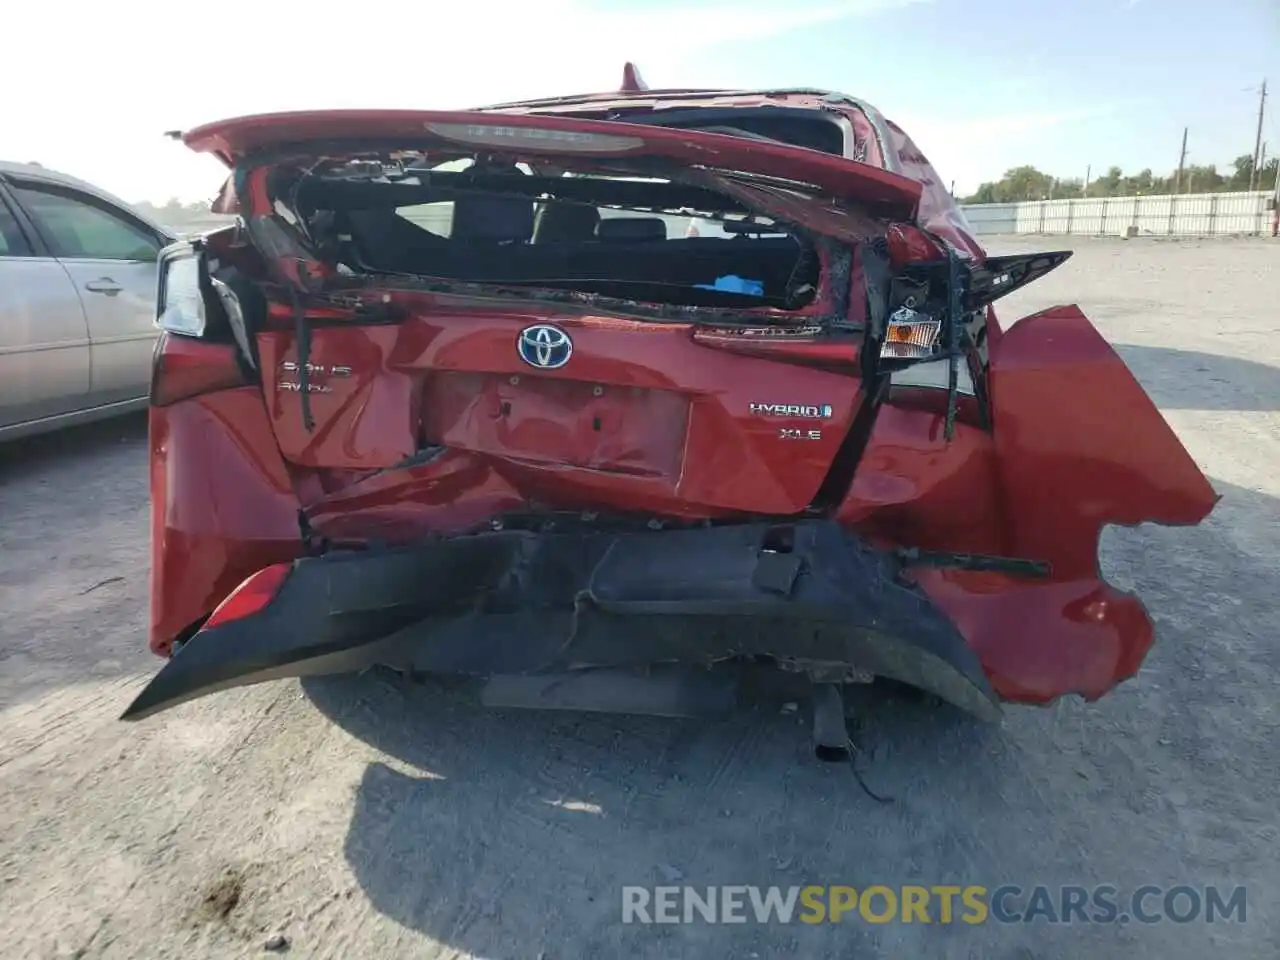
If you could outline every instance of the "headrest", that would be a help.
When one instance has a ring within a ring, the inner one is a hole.
[[[597,209],[591,206],[555,201],[542,204],[536,219],[533,236],[535,243],[578,242],[593,240],[601,218]]]
[[[603,218],[596,228],[596,237],[602,241],[640,241],[663,240],[667,239],[667,227],[665,221],[656,217],[646,217],[642,218]]]
[[[526,242],[532,237],[535,206],[530,199],[484,196],[472,196],[455,200],[451,235],[452,239],[494,242]]]
[[[499,243],[506,242],[527,242],[532,238],[534,222],[534,205],[532,200],[518,197],[488,196],[482,194],[458,198],[455,202],[451,234],[452,239],[471,240]],[[474,165],[474,172],[489,174],[509,174],[513,177],[525,176],[515,165],[490,163]]]

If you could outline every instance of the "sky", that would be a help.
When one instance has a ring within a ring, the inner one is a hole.
[[[962,194],[1024,162],[1065,179],[1112,166],[1165,173],[1176,166],[1183,126],[1189,127],[1188,162],[1221,166],[1253,148],[1259,84],[1271,73],[1266,128],[1270,156],[1280,153],[1280,0],[779,0],[490,0],[452,5],[221,0],[208,5],[129,0],[100,4],[45,0],[13,5],[4,15],[6,90],[0,108],[0,160],[33,161],[88,180],[129,201],[204,200],[214,195],[225,173],[220,163],[163,137],[164,132],[237,115],[281,110],[352,107],[450,109],[515,99],[617,89],[625,60],[635,61],[649,86],[757,88],[799,86],[837,90],[866,99],[909,132],[943,177]]]

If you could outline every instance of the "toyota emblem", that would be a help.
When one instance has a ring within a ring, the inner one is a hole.
[[[519,355],[524,362],[536,368],[545,369],[556,369],[564,366],[570,359],[573,349],[572,341],[567,333],[555,326],[543,324],[526,327],[519,333],[517,348]]]

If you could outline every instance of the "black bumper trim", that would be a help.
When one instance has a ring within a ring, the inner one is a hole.
[[[122,719],[138,719],[217,690],[285,677],[350,672],[379,664],[417,671],[478,677],[549,674],[584,668],[625,668],[656,664],[710,665],[733,659],[765,658],[873,673],[923,688],[987,720],[1000,715],[996,698],[974,654],[953,624],[919,590],[900,581],[901,562],[827,521],[795,522],[788,553],[768,551],[777,522],[678,530],[631,532],[489,532],[430,541],[409,548],[335,554],[298,560],[276,596],[259,614],[196,633],[129,706]]]

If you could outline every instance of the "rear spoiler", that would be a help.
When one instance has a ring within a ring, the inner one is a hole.
[[[182,141],[193,151],[214,153],[230,166],[241,167],[270,154],[343,153],[376,145],[439,145],[492,152],[523,159],[564,157],[626,163],[661,161],[681,167],[704,169],[727,176],[859,203],[877,217],[914,221],[923,191],[921,183],[907,176],[854,160],[780,142],[648,124],[541,115],[499,114],[476,111],[331,110],[252,115],[207,124],[182,133]]]

